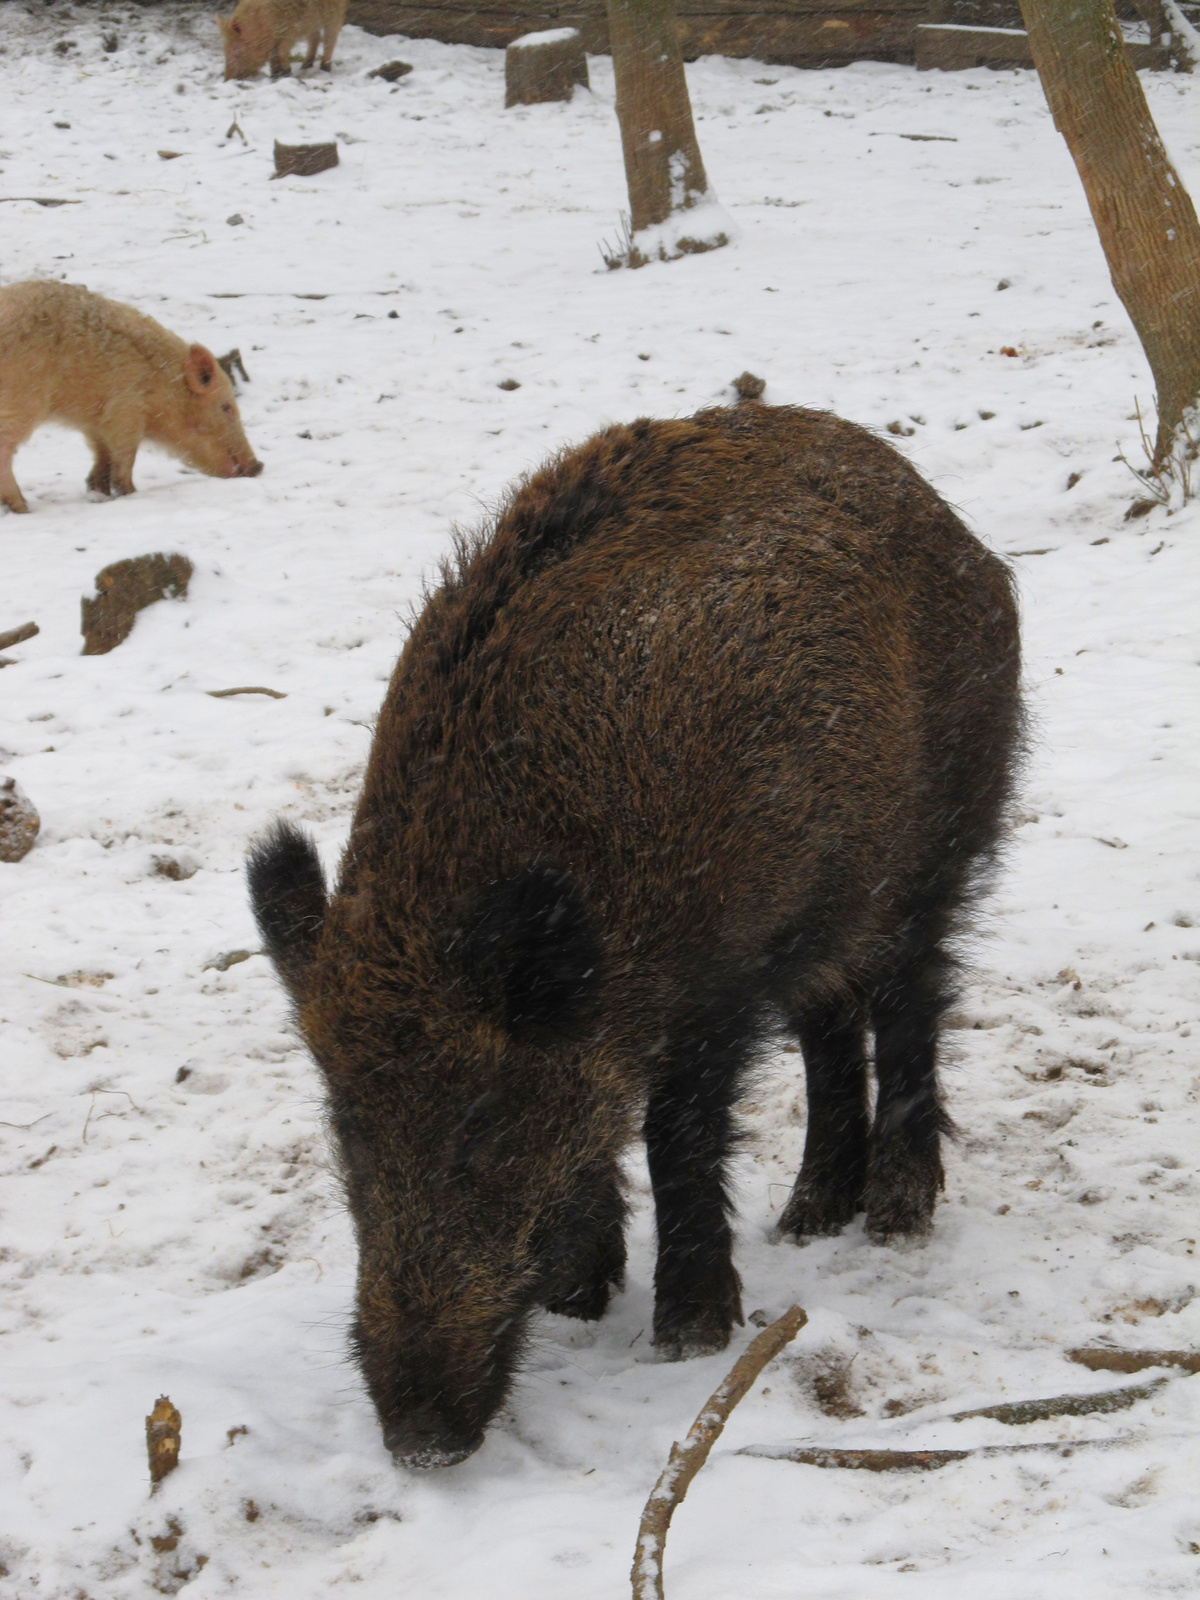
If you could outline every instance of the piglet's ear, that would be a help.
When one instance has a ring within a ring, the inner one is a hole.
[[[188,386],[194,393],[201,394],[210,391],[216,379],[217,363],[211,352],[199,344],[193,344],[188,351],[185,363],[185,376]]]
[[[300,1000],[319,939],[327,906],[325,882],[316,849],[310,836],[290,823],[278,821],[266,838],[255,844],[250,851],[247,872],[252,908],[266,948],[294,998]]]
[[[578,889],[566,874],[546,863],[534,863],[516,876],[489,888],[477,903],[461,944],[466,975],[484,1007],[499,1011],[514,1035],[569,1035],[584,1021],[596,986],[598,971],[598,945]]]

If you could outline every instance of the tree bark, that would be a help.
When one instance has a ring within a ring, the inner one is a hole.
[[[616,102],[630,202],[632,233],[666,221],[670,213],[689,208],[707,195],[708,184],[694,128],[678,33],[675,0],[607,0],[610,43],[616,83]]]
[[[1126,53],[1112,0],[1020,0],[1031,50],[1056,127],[1063,134],[1077,167],[1116,289],[1141,341],[1156,385],[1158,417],[1153,469],[1164,467],[1186,412],[1200,400],[1200,228],[1192,201],[1176,174],[1151,117],[1142,87]]]

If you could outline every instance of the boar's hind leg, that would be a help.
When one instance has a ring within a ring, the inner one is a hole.
[[[584,1320],[597,1320],[604,1314],[613,1288],[623,1286],[626,1257],[624,1234],[627,1207],[615,1171],[604,1180],[590,1200],[585,1212],[569,1230],[579,1247],[563,1277],[564,1287],[553,1289],[546,1301],[546,1310]]]
[[[669,1050],[663,1064],[669,1069],[651,1094],[645,1125],[645,1139],[656,1208],[658,1242],[653,1343],[671,1360],[725,1349],[735,1323],[742,1324],[740,1280],[732,1264],[732,1240],[724,1168],[733,1135],[731,1107],[747,1052],[747,1041],[716,1023],[711,1029],[693,1028],[686,1043]]]
[[[321,71],[332,71],[332,61],[337,40],[340,30],[339,24],[331,23],[325,26],[322,54]]]
[[[910,961],[879,990],[872,1001],[871,1014],[875,1037],[875,1066],[878,1089],[864,1198],[868,1236],[879,1243],[897,1234],[919,1235],[929,1232],[938,1192],[945,1186],[939,1139],[952,1127],[940,1101],[936,1070],[939,1021],[949,996],[945,976],[948,963],[934,945],[922,960]]]
[[[319,30],[307,36],[307,46],[303,65],[306,70],[310,68],[315,64],[320,38]]]
[[[793,1190],[778,1224],[778,1231],[799,1240],[807,1236],[835,1234],[852,1219],[860,1203],[866,1178],[870,1122],[867,1095],[867,1065],[863,1020],[851,1007],[833,1005],[805,1011],[793,1024],[801,1044],[806,1071],[807,1123],[803,1162]]]

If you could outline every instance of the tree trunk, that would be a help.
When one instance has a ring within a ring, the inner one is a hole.
[[[694,128],[679,39],[675,0],[607,0],[607,15],[616,86],[616,102],[630,202],[632,234],[665,223],[674,214],[691,208],[708,197],[708,183]],[[707,241],[683,241],[681,250],[710,248],[727,240],[724,233]]]
[[[1112,0],[1020,0],[1031,49],[1056,127],[1064,136],[1077,167],[1116,289],[1142,343],[1156,386],[1159,416],[1153,466],[1163,468],[1186,412],[1200,400],[1200,229],[1193,204],[1174,170],[1151,117],[1142,87],[1126,53]]]

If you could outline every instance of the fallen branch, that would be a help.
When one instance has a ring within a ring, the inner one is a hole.
[[[72,204],[81,204],[81,200],[49,197],[23,196],[0,196],[0,203],[30,202],[43,207],[52,208]]]
[[[1110,1371],[1129,1374],[1158,1367],[1178,1367],[1192,1374],[1200,1372],[1200,1353],[1179,1350],[1141,1351],[1126,1351],[1101,1347],[1084,1347],[1067,1351],[1067,1358],[1094,1371]]]
[[[647,1502],[642,1515],[631,1575],[633,1600],[663,1600],[662,1569],[667,1532],[674,1512],[720,1435],[731,1412],[756,1381],[764,1367],[804,1326],[808,1317],[800,1307],[794,1306],[757,1335],[701,1410],[683,1443],[673,1443],[667,1464]]]
[[[277,699],[287,698],[286,693],[262,686],[245,686],[213,691],[206,691],[211,697],[220,698],[248,694],[258,694]]]
[[[1148,1384],[1082,1395],[1063,1395],[1042,1399],[993,1405],[952,1414],[950,1420],[958,1421],[985,1417],[1013,1426],[1065,1416],[1081,1416],[1107,1413],[1129,1408],[1158,1390],[1171,1380],[1163,1376]]]
[[[40,631],[39,626],[34,622],[30,622],[4,632],[0,632],[0,651],[24,642],[38,635]]]
[[[752,1445],[740,1449],[736,1454],[758,1458],[783,1460],[820,1467],[878,1472],[935,1470],[965,1459],[1041,1451],[1051,1451],[1065,1457],[1080,1449],[1110,1448],[1129,1442],[1129,1438],[1020,1444],[956,1450],[918,1450],[858,1449],[794,1446]]]

